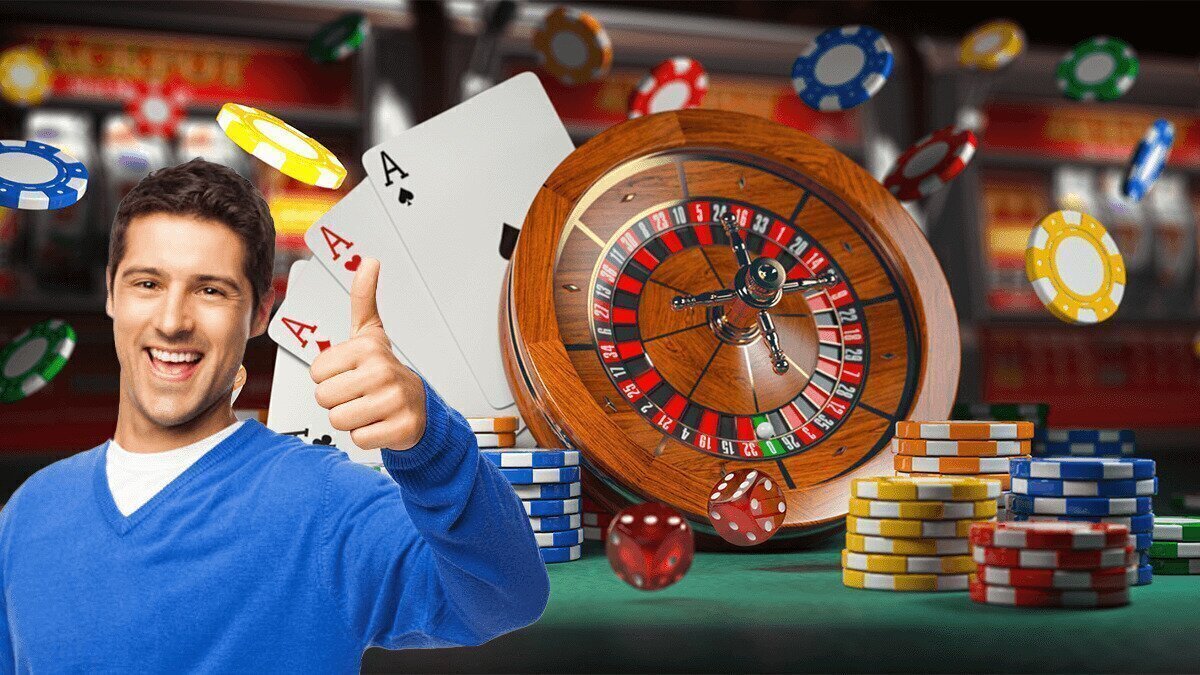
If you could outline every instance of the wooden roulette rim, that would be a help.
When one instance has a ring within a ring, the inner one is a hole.
[[[565,159],[547,180],[530,207],[513,260],[501,320],[507,372],[523,417],[540,445],[579,447],[596,496],[608,508],[649,500],[665,503],[687,516],[700,536],[712,532],[706,517],[709,490],[729,470],[753,466],[772,476],[784,487],[788,514],[778,533],[759,549],[792,548],[839,528],[846,513],[851,479],[893,474],[889,444],[896,419],[943,419],[949,412],[957,384],[960,354],[956,314],[944,276],[920,229],[895,199],[852,160],[804,133],[752,116],[709,109],[656,114],[619,125],[597,136]],[[773,257],[790,282],[829,276],[836,285],[777,295],[768,310],[786,363],[781,371],[760,327],[732,304],[673,308],[672,299],[737,286],[749,267],[738,261]],[[751,258],[738,258],[718,220],[724,214],[735,220]]]

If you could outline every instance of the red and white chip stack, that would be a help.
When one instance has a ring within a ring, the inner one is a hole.
[[[585,495],[582,499],[581,506],[582,510],[583,534],[585,540],[598,541],[604,541],[606,531],[614,515]]]

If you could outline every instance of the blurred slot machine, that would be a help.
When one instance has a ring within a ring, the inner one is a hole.
[[[251,169],[247,154],[242,151],[226,137],[215,121],[203,119],[189,119],[181,122],[178,129],[178,143],[175,154],[175,164],[184,163],[196,157],[232,168],[240,175],[248,179],[252,178]]]
[[[92,290],[93,282],[90,272],[93,248],[91,223],[98,213],[93,200],[86,198],[69,207],[53,210],[28,211],[16,216],[28,224],[31,255],[29,272],[38,286],[59,291],[84,292]],[[25,139],[39,141],[60,149],[92,168],[96,154],[91,117],[87,113],[61,110],[40,109],[28,113],[25,125]],[[96,185],[94,175],[88,185]]]
[[[1154,269],[1164,311],[1188,308],[1197,255],[1197,228],[1186,176],[1180,173],[1164,172],[1144,199],[1153,224],[1155,244],[1154,253]]]
[[[1121,192],[1126,170],[1112,167],[1103,170],[1099,175],[1099,189],[1102,203],[1099,211],[1090,211],[1099,217],[1116,242],[1124,260],[1128,279],[1122,309],[1126,317],[1133,318],[1145,315],[1150,309],[1150,303],[1159,304],[1159,293],[1154,282],[1154,267],[1153,262],[1155,235],[1143,203],[1126,198]]]

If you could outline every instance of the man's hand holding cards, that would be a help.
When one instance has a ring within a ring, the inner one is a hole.
[[[316,386],[315,394],[317,403],[329,411],[330,424],[336,429],[349,432],[352,441],[362,449],[385,448],[395,450],[408,450],[422,438],[426,425],[424,385],[419,376],[399,361],[394,355],[377,308],[376,299],[380,268],[379,260],[364,258],[355,274],[350,292],[350,335],[347,340],[324,349],[312,361],[310,371]]]

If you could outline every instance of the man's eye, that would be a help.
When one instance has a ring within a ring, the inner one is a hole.
[[[224,293],[219,289],[212,287],[205,287],[203,290],[206,295],[224,295]]]
[[[153,287],[157,284],[152,281],[142,281],[137,284],[138,287],[148,289]]]

